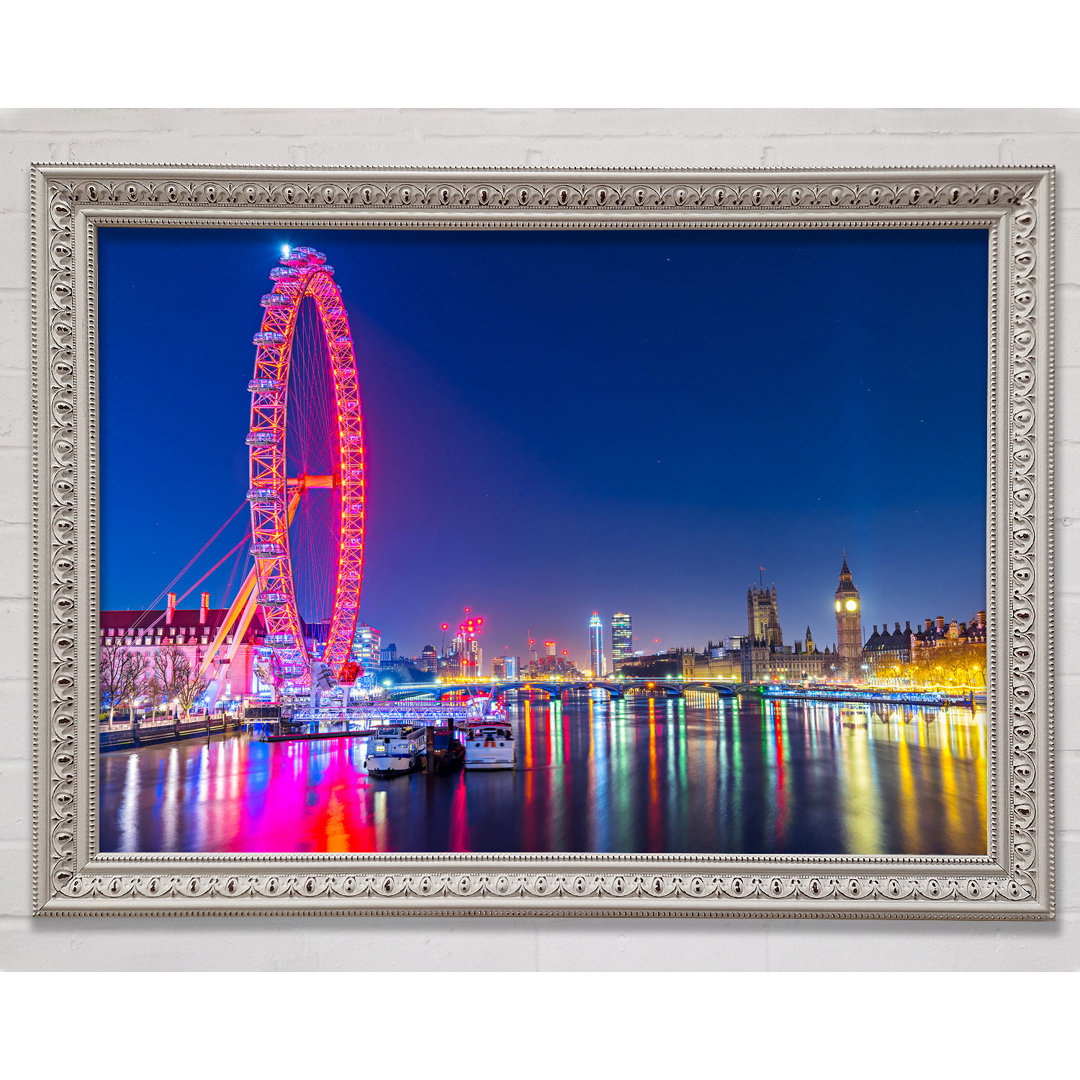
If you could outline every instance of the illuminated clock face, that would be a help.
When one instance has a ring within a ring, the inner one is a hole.
[[[847,610],[854,612],[857,608],[857,602],[853,599],[848,599],[845,605]]]
[[[841,611],[841,603],[838,599],[835,604],[836,609],[837,613]]]

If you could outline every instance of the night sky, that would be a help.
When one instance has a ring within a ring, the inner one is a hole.
[[[254,334],[283,244],[308,244],[326,253],[346,302],[356,347],[367,444],[367,542],[361,616],[409,656],[441,640],[440,623],[458,623],[465,604],[484,617],[483,653],[528,656],[527,638],[555,639],[583,663],[587,658],[587,622],[594,608],[604,617],[607,654],[612,611],[630,611],[639,650],[704,643],[746,630],[745,589],[760,576],[776,584],[785,644],[802,638],[809,623],[819,648],[835,643],[834,593],[844,548],[862,600],[864,639],[874,623],[970,616],[984,606],[988,234],[983,230],[364,231],[100,228],[101,607],[145,609],[244,499]],[[246,506],[175,590],[181,593],[245,534]],[[209,587],[212,606],[225,606],[245,567],[229,559],[183,606]]]

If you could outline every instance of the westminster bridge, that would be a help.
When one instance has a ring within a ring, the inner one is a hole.
[[[427,697],[436,700],[475,693],[476,685],[481,685],[485,693],[490,692],[497,698],[546,694],[550,700],[560,700],[568,695],[599,690],[616,700],[632,695],[680,698],[691,692],[712,693],[729,698],[756,688],[746,684],[731,682],[690,680],[670,678],[639,679],[497,680],[474,684],[451,683],[398,685],[386,689],[386,696],[398,699]]]
[[[866,686],[715,681],[669,677],[663,678],[536,680],[503,680],[485,681],[482,685],[484,693],[491,693],[494,698],[528,697],[543,693],[550,701],[560,701],[567,695],[603,691],[613,701],[636,695],[670,698],[685,698],[687,694],[713,694],[727,699],[746,694],[759,695],[768,699],[803,700],[823,703],[937,706],[941,707],[985,705],[985,694],[959,688],[954,690],[874,687]],[[385,697],[394,700],[428,699],[436,701],[475,694],[479,684],[438,683],[398,685],[386,688]]]

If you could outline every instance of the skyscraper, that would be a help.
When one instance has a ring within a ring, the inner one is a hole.
[[[352,651],[354,655],[367,671],[379,666],[381,658],[381,631],[366,624],[361,624],[357,627]]]
[[[590,659],[590,667],[594,677],[602,677],[606,675],[606,668],[603,647],[603,625],[598,613],[594,611],[589,621]]]
[[[613,668],[617,666],[619,661],[630,658],[633,652],[632,622],[630,614],[618,612],[612,616],[611,627],[611,636]]]
[[[838,587],[835,593],[835,607],[837,626],[837,649],[843,677],[849,679],[859,678],[862,654],[861,612],[858,591],[853,583],[852,576],[847,564],[845,552]]]
[[[446,660],[446,668],[450,674],[471,679],[477,678],[482,674],[483,656],[475,631],[464,625],[462,625],[452,640]]]

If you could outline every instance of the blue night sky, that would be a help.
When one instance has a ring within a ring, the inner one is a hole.
[[[776,583],[785,644],[803,638],[808,623],[820,648],[836,640],[832,601],[844,547],[862,600],[864,639],[874,623],[970,616],[985,605],[985,498],[988,239],[984,230],[365,231],[100,228],[102,608],[146,608],[246,496],[250,380],[263,295],[283,244],[308,244],[326,253],[346,302],[356,347],[367,444],[367,545],[361,616],[408,655],[441,641],[440,623],[457,624],[465,604],[484,617],[483,653],[528,656],[527,638],[555,639],[581,661],[587,657],[587,621],[595,608],[608,624],[613,610],[630,611],[639,649],[696,644],[746,631],[745,591],[764,565],[766,583]],[[179,586],[180,593],[244,536],[246,506]],[[228,559],[200,590],[209,587],[212,606],[224,606],[245,568]]]

